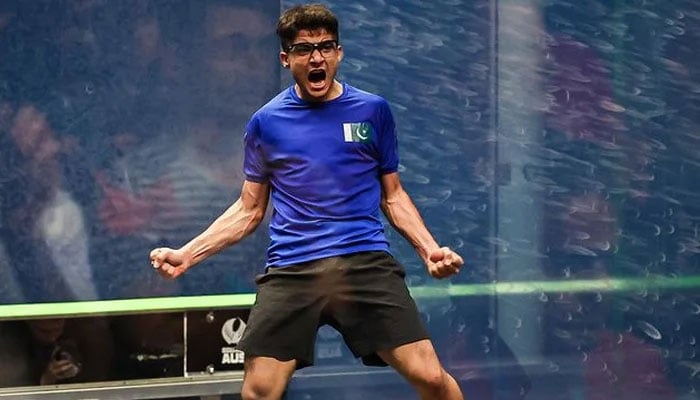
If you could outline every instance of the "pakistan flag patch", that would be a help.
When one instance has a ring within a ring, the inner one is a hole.
[[[373,134],[373,130],[372,125],[368,122],[363,122],[359,123],[343,123],[344,139],[345,142],[359,142],[363,143],[371,141]]]

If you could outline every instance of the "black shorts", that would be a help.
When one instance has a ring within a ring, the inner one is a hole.
[[[238,346],[249,357],[262,356],[275,358],[282,361],[297,360],[297,368],[302,368],[313,364],[316,335],[318,328],[326,323],[341,333],[347,345],[356,357],[362,357],[364,364],[382,366],[387,365],[375,354],[379,350],[384,350],[428,338],[428,334],[404,280],[405,270],[390,254],[380,251],[373,251],[333,257],[277,268],[269,268],[267,272],[257,277],[258,293],[242,339]]]

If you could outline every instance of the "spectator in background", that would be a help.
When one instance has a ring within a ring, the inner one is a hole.
[[[248,119],[249,115],[280,89],[279,67],[275,63],[278,54],[276,37],[272,32],[279,14],[279,3],[272,1],[259,2],[252,6],[250,1],[224,1],[216,0],[208,2],[202,17],[202,43],[195,46],[202,52],[195,57],[202,60],[199,85],[195,94],[197,101],[201,102],[202,108],[218,113],[230,124],[229,130],[234,130]],[[226,144],[240,146],[238,135],[228,132]],[[240,168],[240,163],[235,165],[235,169]]]
[[[14,113],[12,104],[4,103],[6,128],[0,134],[4,156],[1,165],[3,185],[1,206],[4,222],[0,227],[10,262],[15,271],[26,301],[30,302],[43,301],[91,300],[97,299],[87,248],[87,235],[81,210],[69,193],[64,190],[61,171],[58,161],[61,144],[57,139],[44,114],[32,105],[20,105]]]
[[[178,285],[155,281],[144,274],[138,279],[133,278],[139,275],[138,261],[119,259],[166,237],[172,233],[156,230],[154,222],[166,215],[179,220],[183,218],[174,195],[176,183],[168,176],[174,160],[164,155],[164,149],[177,144],[181,125],[186,122],[184,85],[188,80],[181,56],[175,50],[181,38],[169,36],[173,29],[166,29],[165,22],[177,23],[179,15],[165,3],[157,4],[151,1],[129,1],[115,6],[110,13],[123,16],[121,25],[129,25],[128,34],[114,38],[105,36],[100,38],[103,46],[114,47],[111,43],[115,39],[121,44],[108,54],[109,62],[101,66],[107,74],[106,95],[100,109],[91,117],[99,122],[93,135],[101,135],[106,150],[103,158],[94,162],[91,169],[91,178],[95,183],[95,246],[94,259],[101,267],[96,271],[102,298],[145,297],[175,295],[179,290]],[[163,206],[154,207],[159,201]],[[183,36],[189,31],[184,28]]]
[[[214,1],[208,2],[197,19],[197,28],[201,33],[195,40],[195,69],[199,78],[192,89],[197,104],[193,104],[183,136],[176,171],[179,180],[189,182],[185,190],[178,191],[179,204],[193,217],[181,223],[180,236],[172,243],[180,243],[197,234],[201,228],[215,218],[238,195],[244,179],[240,166],[243,162],[243,151],[238,128],[244,126],[250,114],[278,92],[280,86],[279,67],[274,61],[278,54],[278,44],[273,31],[279,11],[278,3],[271,1],[259,2],[253,7],[249,1]],[[218,258],[208,260],[209,268],[195,271],[182,282],[185,293],[200,293],[204,287],[214,291],[237,292],[250,292],[254,290],[253,278],[258,266],[264,262],[268,239],[263,231],[255,233],[233,251],[225,252]],[[230,273],[233,266],[237,273]]]
[[[108,380],[110,376],[114,354],[114,345],[107,319],[98,317],[69,319],[58,318],[31,320],[27,321],[32,342],[32,354],[37,378],[36,383],[43,385],[50,385],[62,383],[77,383],[103,381]]]
[[[194,235],[228,206],[242,184],[243,176],[232,172],[240,170],[242,162],[242,145],[234,127],[244,126],[249,114],[279,90],[279,67],[264,59],[275,60],[277,53],[277,42],[271,33],[279,9],[271,2],[260,3],[260,8],[251,8],[248,2],[209,1],[188,19],[163,4],[146,3],[131,22],[135,26],[130,48],[135,60],[123,69],[115,68],[115,82],[120,83],[119,95],[112,99],[115,111],[105,126],[111,138],[109,145],[114,151],[110,162],[95,173],[100,195],[98,214],[101,252],[98,256],[107,264],[118,262],[122,271],[107,267],[100,271],[100,282],[110,282],[103,290],[107,297],[226,293],[253,290],[254,267],[264,260],[267,240],[261,232],[238,249],[210,262],[211,266],[207,273],[195,272],[180,282],[155,282],[152,274],[136,280],[132,277],[147,272],[140,269],[124,274],[122,270],[139,264],[137,260],[125,261],[121,255],[141,253],[136,249],[159,243],[179,243]],[[188,29],[172,29],[173,18],[187,24]],[[171,57],[185,57],[194,60],[186,65]],[[239,266],[238,274],[230,274],[230,267]],[[261,67],[250,68],[251,63]]]

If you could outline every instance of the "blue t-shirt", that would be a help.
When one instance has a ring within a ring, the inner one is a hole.
[[[267,266],[276,267],[362,251],[389,250],[380,215],[381,175],[397,171],[399,161],[394,121],[388,103],[379,96],[365,92],[343,83],[343,93],[335,99],[320,103],[310,103],[299,98],[292,86],[282,92],[255,113],[246,126],[244,171],[247,180],[260,183],[270,182],[272,213]]]

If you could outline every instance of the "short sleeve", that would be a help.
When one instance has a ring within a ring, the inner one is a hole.
[[[386,174],[396,172],[399,164],[398,143],[395,124],[393,116],[387,101],[381,101],[379,111],[379,120],[377,125],[379,129],[378,138],[380,174]]]
[[[261,138],[260,126],[258,116],[254,115],[246,126],[246,130],[244,136],[244,162],[243,169],[247,180],[254,182],[261,183],[267,181],[269,176],[269,171],[265,160]]]

